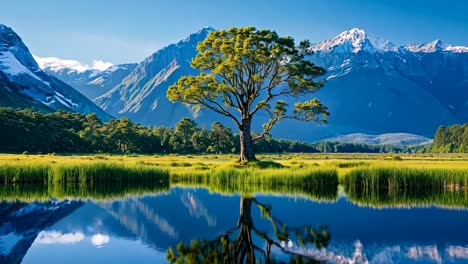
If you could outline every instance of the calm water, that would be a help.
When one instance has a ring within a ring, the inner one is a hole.
[[[118,200],[100,201],[57,201],[37,203],[0,203],[0,263],[7,263],[68,263],[167,263],[166,254],[169,247],[174,247],[181,242],[186,244],[195,239],[202,244],[221,247],[220,236],[227,235],[234,245],[237,239],[239,248],[252,248],[255,252],[255,258],[265,260],[263,253],[269,248],[269,257],[288,262],[290,258],[300,255],[332,263],[468,263],[468,210],[431,207],[417,208],[374,208],[355,205],[342,195],[335,201],[321,202],[301,197],[259,194],[254,197],[245,197],[212,193],[205,189],[175,188],[163,193],[145,196],[136,196]],[[304,246],[299,243],[299,235],[305,240]]]

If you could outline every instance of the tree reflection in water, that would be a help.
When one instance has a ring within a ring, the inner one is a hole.
[[[227,231],[222,235],[212,240],[203,240],[205,239],[194,240],[189,244],[179,243],[174,251],[172,247],[167,250],[167,259],[172,263],[283,263],[283,261],[277,261],[271,254],[272,249],[276,247],[284,254],[288,255],[290,263],[319,263],[316,259],[290,251],[287,246],[288,244],[299,245],[304,247],[312,245],[318,248],[326,247],[330,239],[330,234],[327,227],[320,226],[313,228],[308,225],[297,227],[289,227],[271,214],[271,204],[264,204],[252,197],[241,197],[240,206],[240,213],[236,227]],[[274,231],[274,236],[270,236],[268,233],[258,229],[255,225],[252,218],[252,204],[256,205],[260,211],[261,217],[267,219]],[[259,239],[253,239],[252,235],[256,235]]]

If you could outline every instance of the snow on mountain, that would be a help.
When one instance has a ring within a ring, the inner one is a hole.
[[[439,39],[434,40],[433,42],[421,44],[410,44],[400,47],[397,46],[391,42],[374,35],[368,35],[364,30],[357,28],[350,29],[352,30],[345,31],[334,37],[328,40],[310,46],[312,51],[345,53],[350,52],[356,53],[362,50],[369,52],[384,51],[394,51],[396,52],[401,48],[405,49],[412,52],[425,52],[425,53],[442,51],[451,52],[456,52],[460,53],[464,52],[468,52],[468,46],[458,46],[448,45],[444,43]]]
[[[364,31],[354,29],[340,34],[336,37],[313,46],[316,52],[308,58],[318,65],[327,69],[326,79],[328,80],[324,88],[318,91],[317,96],[329,108],[331,115],[327,129],[309,128],[308,134],[315,133],[324,135],[330,133],[335,135],[356,133],[377,134],[389,132],[403,132],[431,136],[439,125],[468,122],[468,57],[468,53],[463,53],[463,47],[454,47],[437,40],[427,44],[397,47],[389,42],[367,36]],[[362,49],[363,43],[367,43],[366,38],[374,49]],[[308,135],[299,135],[296,137],[305,137]]]
[[[417,52],[428,53],[439,52],[443,51],[446,52],[450,52],[461,53],[468,52],[468,46],[458,46],[448,45],[443,42],[439,39],[437,39],[429,43],[421,44],[411,44],[404,46],[405,49],[412,52]]]
[[[22,64],[9,49],[8,50],[4,50],[0,55],[0,70],[1,70],[8,75],[13,76],[23,75],[27,75],[39,81],[44,82],[40,78],[29,69]]]
[[[339,52],[344,53],[351,52],[356,53],[360,51],[374,52],[381,51],[389,51],[398,49],[396,45],[389,41],[373,35],[368,35],[364,30],[357,28],[350,29],[352,30],[345,31],[334,37],[328,40],[312,45],[311,50],[317,52],[317,51],[324,52]]]
[[[104,71],[108,69],[114,65],[109,62],[105,62],[101,60],[94,60],[91,66],[87,65],[75,60],[63,59],[55,57],[44,57],[44,58],[34,55],[32,55],[42,70],[46,69],[57,72],[61,70],[68,70],[75,71],[78,73],[80,73],[91,70]]]
[[[406,45],[405,48],[410,51],[415,52],[430,52],[443,51],[446,47],[447,49],[447,45],[440,40],[441,39],[437,39],[432,42],[418,45],[416,44],[414,44]]]
[[[19,36],[10,28],[0,24],[0,94],[9,97],[0,99],[0,106],[19,107],[32,107],[38,109],[50,108],[51,109],[60,109],[85,113],[95,112],[101,118],[107,120],[110,116],[85,97],[71,87],[41,70],[41,69]],[[36,107],[38,103],[43,105],[43,107]]]
[[[330,52],[353,52],[355,53],[361,50],[371,51],[375,51],[375,49],[367,37],[366,33],[362,30],[357,28],[352,29],[341,33],[337,36],[329,40],[313,45],[312,44],[311,50],[315,51]]]
[[[93,100],[97,97],[103,95],[119,83],[136,67],[136,63],[113,65],[111,63],[107,63],[94,61],[93,66],[84,65],[77,61],[73,60],[63,60],[52,57],[50,58],[43,58],[35,57],[42,69],[51,75],[73,87],[88,98],[88,99]]]

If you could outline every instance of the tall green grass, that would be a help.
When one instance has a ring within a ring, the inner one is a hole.
[[[354,169],[349,172],[342,178],[342,182],[346,185],[348,189],[359,189],[368,190],[381,188],[390,189],[409,189],[413,190],[448,189],[462,189],[468,187],[468,170],[458,169],[427,169],[405,168],[380,168],[371,167],[367,168],[360,168]]]
[[[4,184],[46,183],[93,183],[98,184],[102,183],[115,182],[130,184],[135,182],[142,183],[149,183],[157,181],[168,181],[169,177],[169,173],[165,170],[153,167],[135,166],[127,166],[114,163],[93,163],[91,164],[50,165],[35,164],[31,165],[27,164],[4,165],[0,167],[0,182]]]
[[[341,179],[350,200],[356,204],[377,207],[387,207],[432,206],[457,207],[464,208],[468,207],[468,170],[458,169],[437,169],[393,168],[380,168],[371,167],[363,168],[353,169]]]
[[[335,169],[318,169],[314,168],[292,169],[247,169],[223,168],[219,169],[210,170],[193,174],[189,172],[171,175],[171,182],[178,183],[186,183],[210,185],[237,185],[235,186],[246,185],[278,186],[283,185],[287,186],[316,187],[338,184],[338,175]]]
[[[336,170],[331,169],[327,170],[312,168],[281,169],[269,168],[271,169],[237,168],[225,168],[210,170],[203,173],[191,174],[192,173],[175,174],[171,175],[171,183],[178,186],[201,187],[208,188],[210,191],[228,194],[237,193],[247,194],[262,193],[292,195],[301,195],[314,200],[324,200],[331,201],[336,199],[338,182],[338,176]]]

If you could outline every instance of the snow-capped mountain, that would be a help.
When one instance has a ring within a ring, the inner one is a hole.
[[[351,52],[356,53],[360,51],[375,52],[396,51],[400,48],[413,52],[423,52],[427,53],[444,51],[447,52],[468,52],[468,46],[458,46],[448,45],[444,43],[439,39],[437,39],[429,43],[419,44],[409,44],[402,47],[398,47],[390,41],[386,40],[374,35],[369,35],[363,30],[358,28],[354,28],[348,31],[345,31],[334,37],[328,40],[310,46],[312,51],[329,52],[340,52],[344,53]]]
[[[448,45],[443,42],[439,39],[437,39],[432,42],[423,44],[410,44],[405,46],[404,48],[412,52],[422,52],[426,53],[439,52],[445,51],[446,52],[454,52],[461,53],[468,52],[468,46],[458,46]]]
[[[468,53],[463,51],[467,47],[446,45],[439,40],[430,43],[419,45],[396,46],[389,41],[377,41],[375,37],[370,37],[363,30],[353,29],[324,42],[311,46],[315,53],[309,58],[315,63],[327,69],[327,85],[316,94],[330,108],[331,116],[325,134],[347,134],[359,132],[370,134],[378,134],[392,132],[406,132],[432,137],[437,126],[446,124],[468,122]],[[307,131],[320,134],[325,130],[312,127]]]
[[[0,24],[0,84],[1,94],[8,94],[10,100],[6,101],[0,101],[2,106],[19,107],[33,107],[45,109],[61,109],[85,113],[95,112],[101,118],[107,120],[110,116],[81,94],[65,83],[42,71],[21,39],[11,28]]]
[[[354,28],[348,31],[345,31],[336,36],[331,39],[311,46],[311,50],[313,51],[330,52],[347,53],[349,52],[356,53],[360,51],[375,52],[379,49],[385,50],[395,46],[391,43],[374,37],[369,39],[366,34],[362,29]],[[375,40],[374,46],[371,41],[371,40]]]
[[[54,57],[43,58],[36,56],[34,57],[41,69],[42,69],[51,75],[68,84],[80,92],[91,100],[93,100],[97,97],[104,94],[121,82],[136,66],[136,63],[130,64],[113,65],[112,63],[95,60],[91,66],[87,65],[75,60],[66,60]]]

